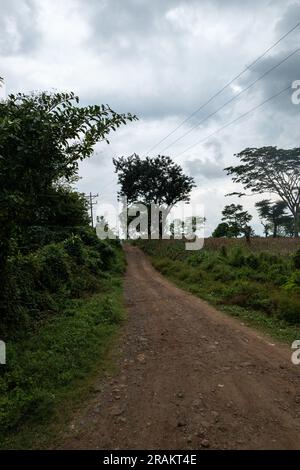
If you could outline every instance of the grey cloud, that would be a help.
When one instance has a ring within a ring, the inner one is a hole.
[[[22,53],[25,54],[32,50],[37,46],[39,38],[39,33],[36,21],[37,7],[33,0],[24,0],[21,2],[17,0],[2,0],[1,3],[0,26],[0,56],[8,56]]]
[[[187,169],[190,175],[194,177],[197,180],[205,178],[206,179],[217,179],[225,177],[224,168],[224,159],[222,151],[222,146],[218,140],[213,140],[204,145],[204,149],[205,154],[204,158],[198,158],[190,160],[185,160],[184,165]]]
[[[294,27],[299,21],[300,15],[300,7],[299,2],[293,1],[287,4],[287,6],[285,11],[282,16],[279,20],[276,26],[276,30],[279,36],[283,34],[287,31]],[[292,38],[294,38],[295,44],[300,36],[300,31],[298,28],[293,34]]]
[[[116,96],[114,90],[107,90],[107,98],[111,102],[118,101],[123,109],[128,109],[147,119],[175,116],[186,116],[228,81],[235,73],[236,62],[240,62],[243,69],[245,59],[238,50],[226,48],[222,38],[201,44],[193,35],[195,32],[190,21],[201,17],[203,9],[214,16],[217,26],[219,17],[226,11],[225,25],[231,32],[239,21],[241,14],[241,4],[237,0],[223,1],[170,0],[158,1],[129,0],[125,2],[120,0],[104,1],[93,0],[86,3],[83,11],[90,25],[92,33],[86,45],[94,50],[103,58],[104,66],[110,67],[111,58],[118,63],[118,71],[113,70],[112,74],[118,73],[123,79],[124,90]],[[267,1],[243,1],[243,11],[261,13],[270,8],[271,2]],[[192,123],[201,119],[216,109],[217,104],[212,103],[200,112]],[[247,30],[237,33],[236,42],[241,43],[252,32]],[[170,20],[177,8],[179,17],[178,23]],[[221,99],[225,100],[232,96],[232,91],[226,90]],[[277,10],[277,1],[272,3],[272,10]],[[90,100],[95,98],[91,90]]]
[[[221,178],[225,176],[222,166],[218,164],[207,159],[203,160],[197,159],[193,159],[195,160],[186,161],[185,164],[189,172],[189,174],[196,178],[196,180],[200,178],[213,179]]]
[[[293,81],[300,80],[300,50],[292,56],[267,75],[254,86],[249,93],[249,96],[259,95],[263,98],[267,99],[286,87],[292,86]],[[299,48],[300,38],[300,25],[274,49],[270,54],[258,61],[253,68],[250,69],[248,74],[239,83],[244,86],[248,83],[260,77],[267,71],[278,64]],[[295,26],[300,18],[300,3],[293,3],[288,5],[274,29],[275,29],[278,38]],[[271,101],[268,106],[276,113],[289,115],[295,115],[299,113],[299,108],[292,103],[291,97],[293,89],[285,93],[281,96]]]

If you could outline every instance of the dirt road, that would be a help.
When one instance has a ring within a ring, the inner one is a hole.
[[[300,366],[291,365],[291,350],[273,342],[214,309],[204,302],[175,287],[152,268],[151,264],[137,248],[126,246],[128,265],[125,286],[125,300],[129,317],[119,342],[119,372],[113,377],[99,383],[93,400],[84,406],[74,419],[62,445],[66,449],[197,449],[201,448],[234,449],[300,449]]]

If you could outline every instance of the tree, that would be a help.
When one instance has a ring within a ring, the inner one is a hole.
[[[273,238],[276,238],[278,235],[278,229],[283,223],[285,219],[286,215],[287,204],[283,201],[279,200],[280,201],[273,202],[270,200],[265,199],[255,204],[255,205],[258,210],[259,215],[263,222],[262,222],[265,229],[266,235],[269,229],[273,228]]]
[[[252,220],[252,216],[248,212],[243,210],[243,205],[238,205],[232,204],[226,206],[222,212],[223,218],[222,216],[222,221],[224,221],[228,224],[229,228],[229,233],[233,236],[237,237],[242,234],[246,237],[247,241],[250,241],[250,237],[253,232],[251,228],[248,224]]]
[[[126,196],[130,203],[140,202],[149,205],[152,203],[160,205],[165,205],[171,208],[178,202],[183,201],[189,201],[191,189],[195,186],[193,178],[183,174],[182,168],[177,164],[168,156],[159,156],[152,158],[148,157],[141,159],[136,153],[126,158],[124,156],[117,159],[113,159],[116,173],[118,173],[118,181],[121,186],[119,196]]]
[[[231,233],[229,224],[227,222],[223,222],[219,224],[218,225],[212,234],[212,237],[217,238],[227,237],[231,237],[232,235]]]
[[[181,167],[177,164],[168,156],[147,157],[143,160],[136,153],[126,158],[125,156],[113,159],[116,173],[118,173],[118,181],[121,187],[119,192],[119,196],[126,196],[129,204],[143,203],[148,209],[152,203],[165,208],[167,214],[176,203],[189,201],[192,188],[195,187],[193,178],[185,175]],[[160,236],[161,234],[161,222],[160,224]]]
[[[298,225],[300,212],[300,148],[288,149],[286,150],[275,147],[265,147],[261,148],[248,148],[236,155],[243,164],[226,168],[227,174],[233,176],[233,181],[242,184],[245,189],[249,189],[254,193],[259,193],[270,192],[279,196],[281,200],[285,202],[292,214],[294,219],[294,234],[297,238],[299,235]],[[232,193],[240,196],[245,195],[242,193]]]
[[[281,223],[279,229],[279,231],[282,236],[289,237],[293,237],[294,235],[294,221],[292,216],[288,215],[282,217]],[[298,230],[300,230],[300,219],[298,222]]]
[[[58,188],[77,179],[78,161],[90,157],[93,153],[95,144],[100,140],[108,142],[108,134],[127,122],[137,118],[129,114],[118,114],[108,106],[96,106],[79,107],[79,98],[72,93],[44,93],[26,95],[22,94],[10,95],[7,100],[0,102],[0,264],[0,272],[4,268],[6,260],[12,246],[17,245],[20,233],[30,227],[58,222],[58,215],[63,212],[62,199],[66,196],[70,198],[74,197],[58,193]],[[73,201],[77,209],[78,205]]]

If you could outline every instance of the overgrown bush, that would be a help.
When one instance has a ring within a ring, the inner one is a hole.
[[[284,287],[287,291],[300,293],[300,270],[296,270],[298,271],[293,272]]]
[[[0,305],[0,312],[1,316],[0,331],[1,338],[4,339],[26,333],[30,328],[35,328],[37,320],[46,317],[50,314],[57,313],[63,308],[67,299],[80,297],[86,292],[93,292],[97,290],[104,275],[112,269],[116,271],[123,269],[122,264],[118,262],[117,251],[121,249],[118,243],[110,245],[110,241],[99,240],[94,232],[93,233],[88,229],[82,232],[88,245],[86,245],[78,234],[69,236],[66,240],[58,243],[51,243],[29,254],[17,254],[9,259],[6,270],[6,281],[2,291],[2,299]]]
[[[66,302],[60,315],[45,323],[41,329],[20,341],[9,342],[7,353],[8,360],[5,368],[0,368],[0,426],[1,438],[0,447],[4,446],[5,437],[13,438],[25,423],[33,426],[47,422],[60,400],[65,398],[65,393],[69,393],[81,378],[95,369],[99,372],[99,361],[105,357],[104,352],[110,343],[117,326],[123,319],[122,298],[118,275],[112,275],[111,279],[105,280],[103,287],[105,292],[96,294],[88,299],[72,300]],[[26,437],[29,429],[25,429]],[[100,368],[104,366],[102,361]]]
[[[293,258],[294,265],[296,269],[300,269],[300,247],[295,254]]]
[[[84,252],[84,245],[79,235],[74,235],[72,234],[68,239],[64,241],[64,248],[68,254],[69,255],[75,260],[77,264],[81,265],[84,264],[84,257],[85,253]]]
[[[286,322],[290,324],[300,324],[300,296],[294,297],[287,295],[283,295],[278,298],[277,303],[277,315]]]
[[[242,281],[236,281],[229,286],[224,286],[218,291],[222,299],[223,303],[227,303],[247,308],[251,308],[255,309],[262,310],[269,312],[272,304],[272,300],[268,296],[266,290],[261,286],[255,283],[244,280]]]
[[[246,259],[245,255],[243,251],[240,247],[234,247],[230,252],[228,258],[228,263],[230,266],[237,267],[241,267],[245,265]]]

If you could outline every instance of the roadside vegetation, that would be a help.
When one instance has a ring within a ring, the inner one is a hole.
[[[289,254],[280,255],[273,242],[268,251],[267,244],[268,240],[264,238],[259,250],[252,249],[255,245],[255,239],[250,246],[243,240],[207,239],[203,250],[196,252],[186,251],[184,242],[180,240],[139,240],[135,242],[150,258],[155,268],[179,286],[204,299],[253,326],[258,327],[278,338],[289,342],[300,337],[300,250],[296,248],[297,244],[290,245]],[[290,240],[277,240],[279,247]]]
[[[100,141],[107,141],[110,132],[136,118],[131,115],[118,114],[106,106],[94,106],[80,107],[78,98],[72,93],[45,93],[10,95],[6,101],[0,101],[0,315],[0,340],[6,343],[6,364],[0,365],[0,448],[10,449],[47,447],[61,427],[65,427],[72,408],[88,393],[89,384],[93,377],[101,378],[101,374],[111,367],[108,356],[113,339],[123,318],[122,299],[122,278],[125,262],[120,242],[99,240],[89,218],[87,197],[74,189],[78,176],[78,162],[93,155],[95,144]]]
[[[0,448],[11,449],[27,449],[48,447],[50,443],[58,446],[60,433],[65,430],[69,419],[78,405],[93,392],[93,383],[100,380],[103,375],[112,371],[114,365],[109,356],[112,345],[119,330],[119,326],[124,319],[122,281],[124,266],[123,251],[116,245],[110,251],[109,261],[110,267],[106,269],[93,267],[93,274],[87,270],[89,264],[99,263],[101,250],[94,249],[93,256],[86,257],[84,266],[72,265],[79,268],[71,282],[74,287],[83,284],[74,297],[67,300],[63,295],[55,300],[61,305],[57,311],[52,310],[49,316],[36,320],[35,330],[7,343],[7,363],[5,368],[1,367],[0,386],[0,429],[1,433]],[[74,263],[66,254],[65,261],[67,266]],[[64,284],[62,290],[66,289],[68,284]],[[48,268],[47,275],[52,271]],[[55,244],[50,250],[55,250]]]

